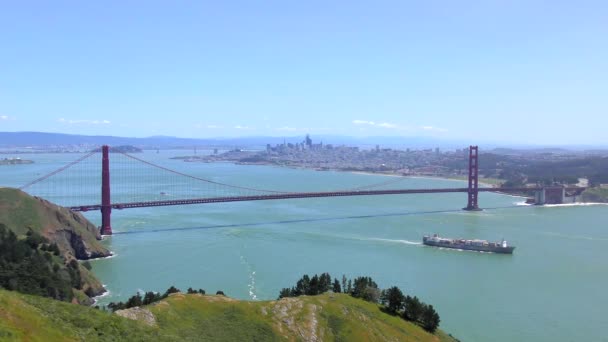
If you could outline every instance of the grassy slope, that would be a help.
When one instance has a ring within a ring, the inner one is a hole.
[[[46,342],[61,341],[95,341],[118,340],[141,341],[155,341],[158,329],[150,328],[138,322],[126,319],[91,308],[34,296],[25,295],[0,289],[0,341],[42,341]]]
[[[220,296],[208,296],[176,294],[148,308],[156,318],[157,326],[153,327],[112,314],[94,309],[62,302],[0,290],[0,341],[74,341],[78,340],[95,341],[120,340],[141,341],[300,341],[309,339],[316,335],[318,340],[329,341],[454,341],[442,332],[431,335],[415,325],[381,312],[377,306],[342,294],[336,295],[327,294],[318,296],[293,298],[287,300],[258,302],[240,301]]]
[[[327,294],[309,297],[290,298],[279,301],[266,301],[260,302],[238,301],[226,297],[177,294],[150,308],[157,319],[160,328],[184,339],[199,336],[205,340],[261,340],[265,341],[280,340],[296,341],[300,340],[349,341],[453,341],[450,337],[442,332],[432,335],[415,325],[393,316],[383,313],[378,306],[343,294]]]
[[[60,207],[44,200],[33,197],[22,191],[11,188],[0,188],[0,223],[3,223],[18,235],[25,235],[29,229],[38,232],[53,241],[57,242],[62,251],[69,250],[68,241],[56,234],[60,230],[65,230],[72,231],[77,235],[81,237],[89,250],[101,253],[109,253],[105,247],[98,241],[99,235],[95,226],[78,213],[72,213],[68,209]]]

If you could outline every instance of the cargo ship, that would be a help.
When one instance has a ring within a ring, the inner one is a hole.
[[[436,233],[432,236],[427,235],[423,237],[423,244],[430,246],[474,251],[487,252],[506,254],[512,254],[515,247],[513,246],[509,246],[505,240],[498,242],[490,242],[486,240],[478,240],[456,239],[444,238],[440,237]]]

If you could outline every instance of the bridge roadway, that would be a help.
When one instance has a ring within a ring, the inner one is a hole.
[[[268,200],[293,199],[311,198],[332,197],[365,196],[382,195],[419,194],[444,193],[466,193],[470,190],[467,188],[442,188],[438,189],[410,189],[388,190],[337,191],[329,192],[301,192],[244,196],[221,197],[175,200],[145,201],[139,202],[117,203],[111,204],[112,209],[123,209],[164,206],[215,203]],[[533,191],[542,190],[541,186],[531,188],[479,188],[478,192],[519,193],[526,191]],[[68,208],[74,211],[80,211],[101,210],[102,204],[95,204],[93,205],[73,206]],[[580,191],[585,189],[576,187],[577,188],[566,188],[565,191]]]

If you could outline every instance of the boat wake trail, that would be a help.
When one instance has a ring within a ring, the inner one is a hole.
[[[255,279],[256,271],[254,271],[252,265],[245,259],[243,255],[240,255],[241,264],[245,265],[248,271],[249,277],[249,283],[247,284],[248,290],[249,295],[252,300],[256,300],[258,299],[256,293],[255,283]]]
[[[556,237],[568,239],[580,240],[599,241],[608,241],[608,238],[587,236],[575,235],[564,234],[555,232],[543,232],[539,234]]]
[[[399,239],[393,239],[375,238],[371,238],[366,240],[375,241],[379,241],[383,242],[396,243],[412,245],[423,245],[421,244],[423,243],[414,241]]]

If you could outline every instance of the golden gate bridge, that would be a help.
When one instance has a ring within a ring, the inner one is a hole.
[[[462,210],[475,211],[480,210],[478,203],[478,192],[520,193],[526,191],[546,191],[545,187],[487,188],[478,186],[479,166],[478,146],[469,146],[468,186],[464,188],[432,188],[402,189],[388,188],[405,177],[350,189],[326,191],[287,191],[264,189],[244,185],[230,184],[217,180],[196,176],[148,161],[130,154],[118,151],[104,145],[99,150],[94,150],[67,164],[20,187],[21,190],[25,190],[46,199],[56,198],[55,202],[74,211],[82,211],[101,210],[101,224],[100,231],[102,235],[112,235],[111,215],[112,209],[123,209],[197,204],[251,201],[315,198],[414,194],[467,193],[467,204]],[[111,186],[110,154],[123,160],[111,174],[120,174],[124,179],[119,190]],[[158,189],[175,189],[177,185],[167,181],[167,174],[189,181],[180,183],[181,188],[175,194],[168,194],[164,191],[154,192],[149,189],[151,183]],[[99,170],[82,170],[74,172],[75,166],[89,163],[94,168],[101,164],[101,178],[95,176]],[[161,173],[153,175],[135,172],[142,166]],[[559,187],[560,191],[572,191],[579,193],[585,188],[575,187],[566,188]],[[101,187],[100,202],[94,202],[93,198]],[[52,178],[63,177],[63,181],[46,181]],[[137,187],[141,183],[145,183],[147,188]],[[79,179],[82,185],[75,184],[75,179]],[[85,191],[87,196],[77,196]],[[169,195],[181,198],[166,198]]]

